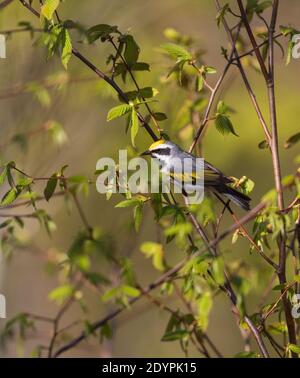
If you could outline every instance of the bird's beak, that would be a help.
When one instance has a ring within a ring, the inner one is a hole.
[[[149,150],[147,150],[142,153],[139,155],[142,156],[151,155],[151,151]]]

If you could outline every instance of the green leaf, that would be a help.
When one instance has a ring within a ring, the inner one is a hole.
[[[71,40],[70,35],[67,29],[64,28],[61,33],[62,33],[62,37],[61,35],[62,41],[62,45],[61,60],[64,67],[67,70],[68,63],[72,55],[72,44]]]
[[[267,331],[272,333],[273,334],[279,334],[286,333],[287,331],[287,324],[286,326],[285,322],[276,322],[271,324],[267,327]]]
[[[233,357],[236,358],[258,358],[261,356],[258,353],[254,352],[241,352],[237,354]]]
[[[127,35],[125,39],[125,47],[124,56],[126,63],[130,65],[136,63],[138,59],[140,51],[140,49],[133,37],[131,35]]]
[[[28,185],[32,184],[33,180],[32,178],[25,177],[21,177],[17,182],[17,187],[19,187],[20,188],[30,186]]]
[[[202,331],[206,330],[208,326],[208,319],[213,303],[212,299],[211,294],[210,292],[205,292],[198,301],[198,310],[197,323],[199,327]]]
[[[183,68],[185,64],[188,61],[184,60],[179,60],[171,69],[168,73],[167,75],[167,79],[173,73],[178,73],[178,80],[180,85],[182,84],[181,81],[182,74]]]
[[[172,236],[176,236],[180,238],[180,239],[184,239],[186,235],[190,234],[192,230],[192,226],[190,223],[186,222],[187,223],[181,222],[171,226],[166,229],[165,228],[164,234],[168,237]]]
[[[204,79],[202,75],[198,75],[196,79],[196,89],[199,93],[203,88],[204,86]]]
[[[132,199],[125,200],[118,203],[115,207],[118,208],[123,208],[139,205],[141,202],[141,200],[136,198],[130,198]]]
[[[219,285],[223,285],[225,281],[224,268],[224,262],[223,258],[219,257],[215,259],[214,260],[212,264],[212,269],[213,277],[217,284]]]
[[[133,297],[139,297],[141,293],[140,290],[134,287],[127,285],[122,285],[121,288],[122,292],[128,296]]]
[[[148,98],[152,98],[156,96],[159,92],[156,88],[148,87],[144,87],[146,88],[141,88],[139,91],[137,90],[126,92],[125,94],[128,99],[132,101],[138,99],[142,100],[143,98],[147,99]],[[119,95],[119,99],[122,101],[125,101],[120,97]]]
[[[93,43],[94,42],[100,38],[105,40],[111,33],[118,33],[118,27],[105,24],[98,24],[88,29],[87,34],[89,43]]]
[[[165,269],[163,248],[162,244],[157,243],[153,242],[144,242],[140,247],[141,252],[147,256],[145,257],[152,257],[152,261],[153,265],[157,270],[162,271]]]
[[[292,34],[296,34],[297,32],[298,31],[294,28],[290,26],[286,27],[287,26],[280,25],[280,32],[285,36],[291,35]]]
[[[291,147],[300,141],[300,132],[297,133],[293,135],[285,142],[284,147],[285,148],[287,149]]]
[[[7,176],[7,166],[5,166],[0,175],[0,185],[3,185]]]
[[[188,331],[184,330],[175,330],[177,331],[173,331],[165,333],[161,340],[161,341],[166,342],[172,341],[181,340],[188,337],[189,335]]]
[[[106,302],[114,298],[119,295],[120,291],[120,289],[119,287],[115,287],[108,290],[101,296],[101,300],[104,302]]]
[[[176,42],[176,41],[180,40],[181,36],[181,35],[176,29],[172,28],[166,28],[163,32],[165,37],[168,39]]]
[[[154,118],[158,121],[163,121],[167,119],[168,118],[166,114],[161,112],[156,112],[154,113],[153,114]]]
[[[21,192],[21,191],[15,188],[12,188],[4,195],[1,201],[1,206],[7,206],[14,202]]]
[[[68,137],[63,127],[59,122],[52,120],[47,122],[47,129],[51,136],[54,143],[60,146],[64,145],[68,140]]]
[[[202,67],[204,68],[204,72],[208,74],[214,74],[218,71],[213,67],[207,66]]]
[[[217,130],[223,135],[232,134],[236,136],[238,136],[235,131],[233,126],[230,120],[227,116],[221,114],[217,114],[215,121],[215,125]]]
[[[295,179],[294,175],[288,175],[284,177],[283,177],[281,181],[283,186],[285,187],[289,187],[293,185],[295,183]]]
[[[123,105],[119,105],[109,110],[107,117],[107,121],[110,121],[114,119],[122,116],[128,113],[132,110],[132,106],[130,105],[125,104]]]
[[[258,4],[255,11],[256,11],[257,14],[263,13],[265,9],[266,9],[271,6],[272,6],[272,1],[268,0],[266,1],[264,1]]]
[[[232,244],[235,244],[237,242],[240,232],[238,228],[233,234],[232,237],[232,241],[231,239]]]
[[[57,176],[56,174],[55,174],[51,176],[51,177],[47,182],[46,186],[44,190],[44,195],[46,200],[49,201],[50,197],[51,198],[55,191],[57,184],[58,181]]]
[[[113,331],[109,324],[107,323],[106,323],[101,327],[100,334],[100,342],[103,342],[104,339],[111,339],[113,335]]]
[[[253,190],[255,185],[254,181],[253,181],[245,176],[244,176],[237,181],[238,186],[242,191],[243,193],[247,195],[251,193]]]
[[[110,284],[110,280],[101,274],[100,273],[92,272],[87,272],[86,274],[85,272],[85,277],[94,285],[96,286],[102,284]]]
[[[224,101],[219,101],[217,107],[217,112],[220,114],[224,115],[228,112],[228,108],[226,104],[225,105]]]
[[[59,5],[60,1],[61,0],[45,0],[44,4],[41,8],[41,13],[48,21],[52,20],[54,12],[55,12]]]
[[[29,93],[32,93],[42,106],[46,107],[48,108],[51,104],[52,102],[50,94],[48,90],[43,86],[39,83],[32,81],[34,82],[27,83],[26,86],[25,91]]]
[[[140,228],[142,220],[142,205],[140,202],[134,209],[134,220],[135,230],[138,232]]]
[[[54,289],[50,292],[48,296],[49,300],[57,302],[58,304],[62,304],[63,302],[71,297],[74,291],[73,287],[71,285],[67,284],[65,284]]]
[[[261,141],[258,145],[258,148],[261,149],[267,149],[269,147],[269,143],[265,140]]]
[[[129,123],[130,127],[131,139],[132,144],[135,148],[135,139],[138,133],[139,129],[139,125],[138,116],[136,111],[133,106],[132,109]]]
[[[131,65],[131,70],[134,71],[150,71],[150,65],[148,63],[142,62],[137,62]]]
[[[229,9],[229,5],[227,2],[218,12],[216,18],[217,24],[219,28],[221,22],[224,18],[224,17],[228,11]]]
[[[174,59],[183,61],[183,60],[187,61],[192,59],[192,56],[186,49],[179,45],[172,43],[167,43],[160,46],[166,52]]]
[[[293,344],[289,344],[288,347],[289,350],[297,354],[300,354],[300,346]]]

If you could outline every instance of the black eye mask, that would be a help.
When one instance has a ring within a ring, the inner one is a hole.
[[[171,151],[170,148],[159,148],[161,149],[157,149],[151,152],[155,154],[156,153],[160,155],[162,155],[169,156]]]

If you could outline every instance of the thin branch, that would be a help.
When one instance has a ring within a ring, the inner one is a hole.
[[[240,10],[241,16],[246,29],[250,40],[252,44],[258,61],[262,72],[267,83],[269,79],[269,75],[267,69],[260,51],[255,38],[253,34],[252,30],[248,21],[247,15],[245,9],[243,5],[242,0],[237,0],[238,5]]]
[[[4,9],[6,7],[12,3],[14,1],[12,0],[5,0],[1,2],[0,5],[0,10]]]

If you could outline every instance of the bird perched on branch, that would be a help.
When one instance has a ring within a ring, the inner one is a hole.
[[[167,173],[175,183],[182,185],[182,193],[186,196],[188,191],[192,188],[197,190],[197,184],[196,157],[188,152],[184,151],[176,144],[170,141],[160,140],[150,145],[149,149],[141,154],[142,156],[149,155],[153,158],[158,160],[161,165],[161,169],[162,173]],[[237,205],[245,210],[250,210],[250,204],[251,198],[228,185],[234,181],[229,177],[225,176],[222,172],[204,160],[203,170],[204,178],[204,188],[213,192],[217,195],[221,195],[226,197]],[[185,161],[190,162],[190,169],[183,173],[182,167],[185,166]]]

